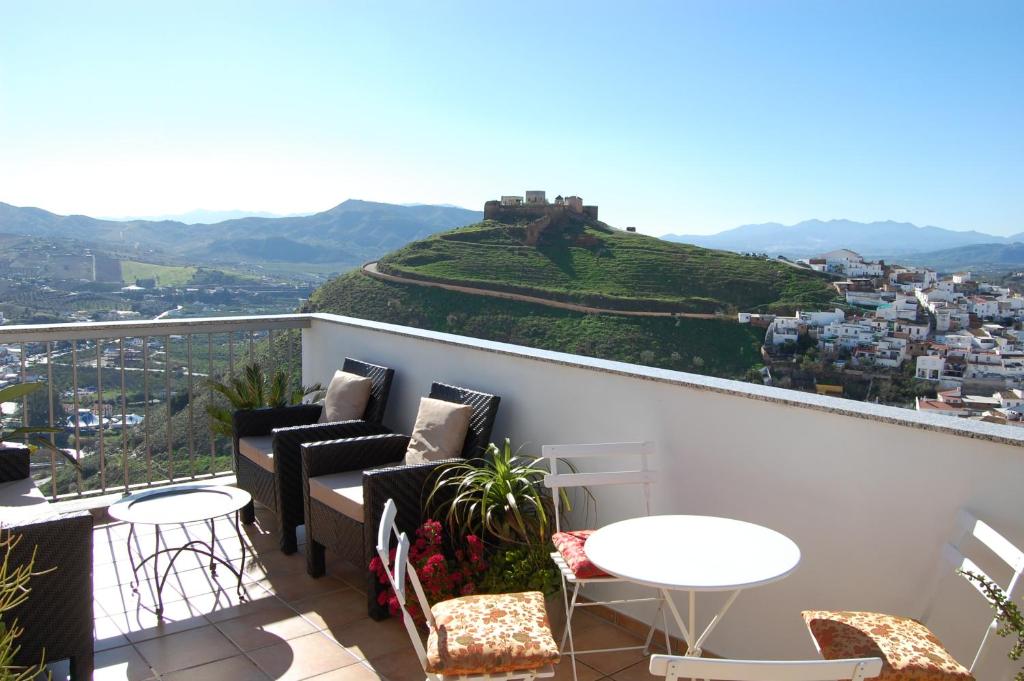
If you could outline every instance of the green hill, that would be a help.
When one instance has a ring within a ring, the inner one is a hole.
[[[487,221],[417,240],[379,260],[380,272],[406,277],[512,292],[612,309],[687,312],[754,311],[828,305],[835,295],[825,277],[772,260],[676,243],[612,229],[596,221],[572,222],[545,230],[536,246],[528,244],[526,225]]]
[[[533,347],[725,377],[743,378],[760,360],[761,329],[728,321],[662,317],[634,317],[581,314],[540,305],[474,295],[435,288],[381,281],[357,271],[335,278],[321,287],[310,297],[309,311],[327,312]]]
[[[574,218],[529,235],[527,225],[488,221],[446,232],[410,244],[380,259],[379,271],[407,278],[504,291],[611,309],[674,312],[723,312],[721,319],[699,319],[681,316],[640,317],[611,314],[588,314],[530,302],[505,299],[376,278],[359,271],[336,278],[315,291],[308,304],[309,309],[547,349],[725,377],[746,377],[759,363],[763,330],[734,322],[733,310],[782,309],[829,304],[834,295],[826,278],[778,262],[680,244],[615,230],[599,222]]]

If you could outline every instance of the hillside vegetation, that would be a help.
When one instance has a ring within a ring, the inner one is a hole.
[[[645,318],[584,314],[531,304],[414,285],[380,281],[359,272],[352,272],[327,282],[311,296],[309,310],[333,313],[539,348],[725,377],[744,377],[760,360],[759,348],[764,335],[760,329],[727,321],[675,318]]]
[[[401,276],[513,292],[612,309],[687,312],[786,310],[797,307],[828,305],[835,295],[825,277],[774,261],[669,242],[646,236],[614,230],[600,224],[576,224],[557,230],[548,230],[536,246],[527,246],[525,226],[486,221],[416,241],[380,259],[380,271]]]

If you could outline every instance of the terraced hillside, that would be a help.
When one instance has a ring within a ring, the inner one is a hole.
[[[518,293],[612,309],[688,312],[717,312],[786,310],[798,307],[828,305],[835,296],[826,278],[779,262],[676,243],[611,229],[599,223],[577,223],[547,232],[536,246],[528,246],[525,225],[486,221],[416,241],[380,259],[379,271],[399,276]]]
[[[311,297],[307,306],[310,311],[327,312],[539,348],[730,378],[745,378],[760,361],[759,347],[763,340],[763,330],[723,320],[583,314],[540,305],[494,298],[408,284],[381,281],[357,271],[336,278],[323,285]]]

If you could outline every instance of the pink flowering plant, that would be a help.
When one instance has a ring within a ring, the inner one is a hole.
[[[478,584],[488,567],[484,554],[484,545],[476,535],[468,535],[464,538],[465,546],[454,550],[454,557],[446,557],[444,550],[444,537],[441,523],[435,520],[427,520],[415,533],[416,538],[410,547],[409,560],[415,569],[430,605],[458,596],[478,593]],[[374,557],[369,564],[370,569],[385,588],[378,593],[378,603],[383,607],[387,607],[392,616],[399,615],[400,607],[396,595],[390,585],[385,567],[379,557]],[[422,622],[423,615],[413,597],[407,601],[407,606],[414,618]],[[390,559],[394,560],[395,550],[391,549]],[[411,584],[408,593],[412,594]]]

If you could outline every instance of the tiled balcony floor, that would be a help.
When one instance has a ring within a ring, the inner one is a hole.
[[[355,681],[419,681],[425,678],[404,628],[396,618],[378,623],[367,617],[363,587],[364,571],[328,555],[327,575],[316,580],[306,576],[303,547],[294,556],[280,554],[268,515],[260,510],[257,524],[244,528],[250,555],[246,562],[244,580],[246,600],[240,603],[235,591],[236,579],[222,568],[214,579],[195,554],[181,554],[164,588],[164,622],[155,617],[155,590],[145,578],[136,595],[129,586],[132,576],[127,554],[128,526],[120,523],[98,524],[94,532],[94,557],[96,680],[119,679],[229,680],[308,679]],[[651,678],[644,659],[635,651],[589,655],[579,667],[579,681],[644,681]],[[574,627],[578,647],[612,647],[634,645],[639,640],[621,628],[586,613],[577,614]],[[187,526],[164,526],[163,537],[171,544],[179,545],[184,537],[209,539],[209,527],[201,523]],[[218,545],[236,562],[242,553],[230,521],[221,518],[217,526]],[[155,539],[150,529],[143,525],[137,539],[148,556]],[[572,680],[571,666],[566,662],[558,667],[556,681]],[[66,678],[67,663],[52,664],[53,678]]]

